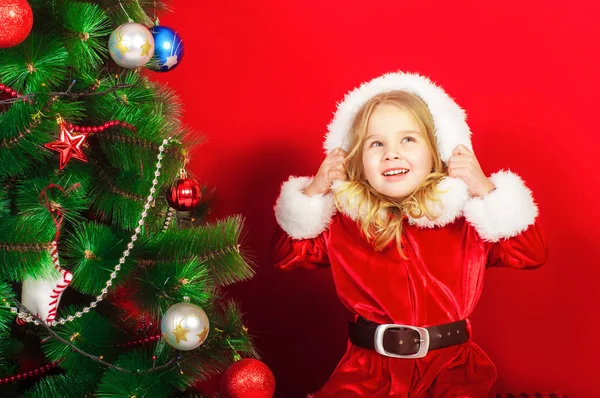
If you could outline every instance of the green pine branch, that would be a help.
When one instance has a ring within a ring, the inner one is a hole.
[[[88,3],[76,2],[67,2],[64,11],[64,23],[65,29],[71,33],[66,35],[64,41],[69,54],[68,61],[69,65],[73,65],[80,70],[93,70],[98,68],[103,64],[108,52],[106,46],[106,37],[112,32],[110,20],[104,11],[97,5]]]
[[[93,375],[82,372],[75,372],[49,376],[40,379],[32,388],[23,392],[22,396],[25,398],[46,398],[50,397],[73,398],[80,398],[86,394],[94,391],[97,382]]]
[[[243,229],[243,219],[238,216],[232,216],[215,223],[189,229],[169,230],[162,234],[158,234],[144,242],[149,258],[161,261],[170,261],[180,259],[197,258],[208,263],[216,284],[220,286],[227,285],[246,280],[252,277],[254,273],[250,260],[242,251],[240,242]]]
[[[123,254],[123,249],[128,241],[129,235],[123,231],[116,230],[108,226],[93,222],[88,222],[79,224],[67,238],[62,252],[65,258],[69,259],[73,276],[72,287],[85,294],[93,296],[99,295],[105,286],[105,281],[109,279],[111,274],[114,270],[115,265],[119,264],[119,260]],[[135,264],[129,259],[121,267],[117,277],[113,282],[114,286],[122,285],[126,280]]]
[[[135,292],[134,299],[141,310],[156,319],[163,315],[172,305],[183,302],[187,298],[191,303],[206,308],[214,289],[214,283],[209,275],[209,270],[206,263],[202,263],[197,258],[189,260],[154,264],[150,267],[140,267],[136,273],[132,288]]]
[[[49,336],[42,345],[42,350],[49,361],[60,362],[60,367],[68,371],[81,372],[99,377],[104,369],[101,364],[87,356],[73,350],[74,346],[90,355],[98,357],[102,356],[109,360],[113,359],[117,351],[114,347],[118,337],[119,333],[107,318],[101,316],[96,312],[88,312],[84,318],[77,318],[73,321],[53,328],[53,332],[66,341],[70,341],[73,347],[67,345],[55,338]],[[73,314],[79,309],[73,306],[69,306],[60,311],[65,314]]]
[[[51,223],[39,224],[35,218],[23,216],[8,217],[4,216],[0,225],[0,252],[1,256],[0,271],[0,278],[10,281],[21,281],[28,277],[36,278],[59,277],[55,269],[49,251],[51,242],[55,234],[55,226]]]
[[[20,92],[41,92],[48,91],[54,87],[59,87],[65,83],[67,76],[64,72],[67,67],[68,52],[59,38],[48,35],[40,36],[34,30],[21,45],[4,50],[1,58],[0,71],[0,81]]]
[[[179,374],[172,371],[142,372],[138,373],[134,370],[152,369],[154,362],[151,356],[144,350],[135,350],[121,355],[115,364],[132,372],[124,372],[113,368],[105,372],[99,385],[96,394],[99,397],[129,397],[133,396],[154,397],[167,397],[175,391],[167,380],[171,380]],[[157,361],[164,361],[166,356],[157,356]]]
[[[15,294],[13,291],[11,286],[6,282],[0,279],[0,333],[5,333],[10,331],[10,327],[15,317],[15,315],[10,312],[10,306],[14,304]],[[0,346],[0,352],[4,353],[5,352]],[[1,361],[2,356],[0,356]]]

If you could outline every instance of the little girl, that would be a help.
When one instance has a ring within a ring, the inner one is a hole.
[[[535,268],[546,262],[547,248],[537,223],[538,210],[530,191],[517,175],[503,170],[486,178],[473,152],[464,111],[439,87],[426,78],[415,74],[389,73],[364,84],[346,95],[328,128],[325,147],[328,154],[314,178],[291,178],[284,183],[274,209],[279,226],[273,251],[275,264],[283,270],[331,266],[338,296],[355,315],[349,326],[349,341],[347,350],[331,377],[315,397],[493,397],[497,370],[488,357],[470,338],[469,318],[481,294],[485,268],[493,266]]]

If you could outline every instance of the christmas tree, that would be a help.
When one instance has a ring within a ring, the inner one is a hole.
[[[239,247],[244,220],[238,216],[207,223],[210,193],[186,174],[191,147],[199,142],[182,123],[182,106],[175,92],[150,80],[147,70],[170,71],[182,60],[183,45],[175,30],[157,26],[156,14],[166,9],[162,1],[109,0],[89,1],[49,0],[7,0],[0,4],[0,18],[4,19],[0,34],[0,245],[0,395],[36,397],[164,397],[180,394],[193,383],[224,371],[236,358],[256,356],[237,305],[225,298],[223,287],[252,277],[253,269]]]

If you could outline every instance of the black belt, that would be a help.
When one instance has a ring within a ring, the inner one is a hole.
[[[386,324],[382,325],[368,320],[360,316],[356,322],[349,322],[349,335],[351,343],[360,347],[374,350],[383,355],[402,358],[416,358],[423,357],[430,350],[440,349],[467,342],[470,338],[466,320],[422,328],[405,325]]]

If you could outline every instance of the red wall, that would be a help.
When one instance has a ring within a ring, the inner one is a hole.
[[[498,391],[562,391],[573,397],[597,397],[600,315],[600,272],[597,200],[598,130],[597,123],[599,8],[597,1],[554,2],[513,0],[494,2],[305,0],[217,1],[173,1],[174,14],[162,16],[162,24],[177,28],[184,37],[187,51],[182,65],[172,73],[151,75],[178,90],[187,108],[186,123],[207,135],[208,141],[195,152],[191,168],[202,181],[217,188],[216,216],[241,213],[247,218],[247,247],[257,257],[257,275],[252,281],[232,287],[229,295],[241,301],[257,346],[277,379],[278,394],[291,398],[316,389],[328,378],[345,349],[347,312],[337,300],[329,271],[286,273],[269,268],[268,259],[269,241],[275,225],[272,209],[281,183],[291,174],[312,175],[322,160],[321,142],[335,106],[347,90],[382,73],[399,69],[424,73],[442,85],[468,112],[476,153],[487,173],[506,167],[520,174],[532,189],[539,204],[552,255],[546,266],[537,271],[489,270],[482,299],[472,317],[475,339],[495,362],[499,370]]]

